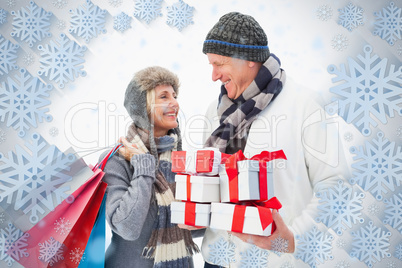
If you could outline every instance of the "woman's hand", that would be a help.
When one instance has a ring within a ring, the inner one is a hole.
[[[139,148],[138,147],[137,145],[129,142],[127,140],[125,137],[120,137],[118,142],[123,144],[123,148],[122,146],[118,151],[127,161],[130,161],[133,155],[145,154],[147,152],[145,152]]]

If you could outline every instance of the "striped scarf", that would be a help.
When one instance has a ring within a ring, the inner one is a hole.
[[[260,112],[265,109],[268,105],[281,91],[286,78],[285,71],[280,68],[280,60],[272,53],[267,61],[261,67],[255,79],[241,95],[237,99],[232,100],[227,96],[227,92],[223,84],[221,87],[221,92],[219,98],[218,111],[218,115],[220,119],[220,125],[210,136],[205,143],[205,147],[213,147],[218,148],[221,152],[225,152],[228,144],[230,140],[245,138],[252,123]]]
[[[174,173],[171,172],[171,154],[172,150],[177,150],[177,134],[172,131],[169,135],[159,138],[155,138],[155,142],[158,153],[158,167],[156,173],[156,180],[154,184],[154,194],[158,207],[158,214],[153,225],[153,230],[150,238],[143,252],[143,257],[154,259],[154,267],[189,267],[190,259],[193,254],[199,251],[197,245],[193,242],[190,231],[182,229],[171,223],[171,213],[170,206],[171,202],[175,200],[174,196],[175,188]],[[127,138],[131,143],[135,144],[144,151],[149,152],[150,146],[149,137],[148,133],[132,124],[129,128]]]

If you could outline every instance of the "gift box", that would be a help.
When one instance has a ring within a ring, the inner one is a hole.
[[[210,214],[211,204],[204,204],[189,202],[171,202],[171,223],[184,224],[192,226],[209,226],[210,222]]]
[[[186,201],[199,202],[203,203],[218,202],[220,201],[220,196],[219,177],[217,176],[213,177],[209,176],[198,176],[177,174],[175,176],[176,185],[175,196],[176,199]]]
[[[225,162],[229,155],[221,153],[218,149],[214,148],[204,148],[206,149],[191,151],[172,151],[172,172],[178,173],[191,174],[213,175],[217,175],[219,171],[219,165]]]
[[[211,215],[210,228],[256,235],[269,236],[275,231],[275,225],[272,218],[272,209],[278,209],[282,206],[276,198],[272,198],[269,204],[264,204],[264,206],[252,205],[239,205],[228,203],[211,203]]]

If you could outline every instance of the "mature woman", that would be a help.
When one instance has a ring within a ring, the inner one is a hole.
[[[106,210],[107,220],[112,230],[112,241],[106,253],[106,267],[193,267],[192,254],[199,250],[192,240],[190,231],[178,228],[176,224],[170,224],[170,205],[174,198],[174,175],[171,171],[171,150],[181,150],[180,133],[177,120],[179,105],[177,101],[179,82],[177,76],[171,72],[161,67],[149,67],[136,73],[129,84],[125,94],[124,104],[133,121],[128,130],[127,136],[120,138],[120,142],[124,145],[115,156],[110,159],[105,168],[104,181],[108,184]]]

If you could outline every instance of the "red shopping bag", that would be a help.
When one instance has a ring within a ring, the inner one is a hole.
[[[13,244],[7,252],[13,258],[25,267],[78,267],[82,258],[104,196],[107,184],[101,181],[104,174],[103,169],[108,159],[119,149],[121,145],[114,148],[102,161],[93,168],[94,172],[92,176],[71,195],[35,225]],[[18,254],[18,249],[22,245],[27,249],[23,255]]]

